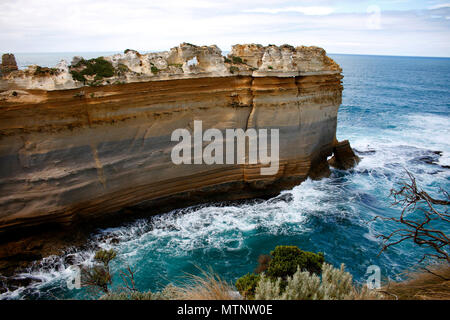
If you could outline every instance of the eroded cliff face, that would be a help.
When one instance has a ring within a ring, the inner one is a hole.
[[[338,144],[335,137],[338,111],[342,96],[341,69],[322,49],[314,47],[236,45],[228,57],[223,57],[216,46],[201,47],[183,44],[166,52],[143,54],[128,49],[124,54],[104,58],[114,66],[114,76],[100,78],[86,74],[85,81],[74,80],[71,71],[81,72],[84,68],[77,57],[70,67],[64,61],[55,69],[33,67],[3,75],[0,85],[0,233],[18,228],[53,223],[68,225],[76,221],[111,215],[125,215],[128,209],[144,209],[150,215],[156,207],[215,200],[230,200],[277,194],[281,190],[298,184],[309,176],[316,178],[327,175],[329,171],[327,159]],[[171,159],[171,150],[177,143],[170,140],[174,129],[184,128],[192,132],[194,119],[203,121],[203,129],[214,128],[224,131],[230,128],[278,128],[280,141],[278,174],[266,176],[260,173],[261,164],[174,165]]]

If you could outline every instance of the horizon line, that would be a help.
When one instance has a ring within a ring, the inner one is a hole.
[[[326,55],[346,55],[369,56],[392,57],[399,57],[422,58],[436,58],[449,59],[450,56],[441,56],[411,55],[389,54],[384,54],[362,53],[350,53],[328,52],[327,50]],[[123,53],[125,50],[98,50],[96,51],[51,51],[45,52],[45,51],[15,52],[10,51],[8,52],[0,52],[2,54],[12,53],[13,54],[51,54],[84,53]],[[168,50],[135,50],[139,52],[153,53],[166,51]],[[231,50],[222,50],[222,54],[224,52],[229,53]]]

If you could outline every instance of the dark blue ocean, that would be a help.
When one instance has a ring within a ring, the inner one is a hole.
[[[187,273],[199,273],[197,267],[205,269],[210,267],[222,277],[233,282],[239,277],[254,270],[259,255],[269,253],[276,245],[295,245],[304,250],[325,252],[325,260],[338,267],[342,262],[358,282],[363,282],[368,265],[377,265],[381,268],[382,278],[401,279],[402,272],[415,266],[425,250],[411,243],[403,243],[379,255],[381,245],[375,234],[391,232],[396,227],[391,223],[371,220],[376,216],[392,217],[400,215],[400,208],[391,206],[390,189],[406,179],[405,169],[414,174],[419,185],[431,194],[437,196],[440,188],[449,190],[450,169],[443,167],[450,165],[450,58],[391,57],[385,56],[336,55],[331,55],[343,68],[344,95],[338,118],[338,140],[348,139],[363,161],[351,171],[333,170],[331,177],[316,181],[309,180],[271,200],[249,201],[238,205],[214,204],[187,208],[112,229],[101,230],[92,236],[91,243],[106,248],[113,248],[119,252],[112,265],[115,286],[120,287],[122,282],[117,272],[128,264],[136,269],[136,286],[142,290],[159,290],[170,281],[178,281]],[[67,289],[66,280],[74,274],[65,261],[72,260],[82,264],[90,264],[95,251],[72,248],[64,256],[47,258],[38,262],[21,276],[30,276],[40,280],[26,288],[3,294],[1,298],[38,298],[42,299],[69,298],[94,298],[86,289]],[[29,64],[54,65],[57,61],[54,55],[37,57],[16,55],[20,66]],[[449,235],[449,224],[438,226]],[[119,243],[111,243],[111,239],[120,239]],[[442,151],[441,157],[433,151]]]

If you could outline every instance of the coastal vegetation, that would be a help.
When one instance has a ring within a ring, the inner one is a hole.
[[[244,63],[241,57],[237,56],[231,56],[231,58],[232,62],[236,64],[240,64]]]
[[[289,276],[291,277],[299,270],[314,274],[320,274],[324,260],[324,256],[322,252],[317,254],[310,252],[303,251],[295,246],[277,246],[269,255],[262,255],[258,260],[259,264],[255,271],[257,273],[250,273],[238,279],[235,286],[242,296],[248,299],[252,299],[255,297],[256,289],[264,276],[275,283],[279,280],[279,285],[283,288],[287,285]]]
[[[324,263],[322,269],[321,276],[303,270],[299,267],[293,275],[283,279],[279,277],[275,281],[269,277],[262,275],[255,290],[255,299],[258,300],[367,300],[382,299],[384,295],[376,290],[371,290],[364,286],[360,288],[354,284],[351,274],[345,271],[345,267],[343,263],[340,268],[334,268],[331,264]]]
[[[57,68],[50,68],[46,67],[36,66],[36,68],[34,72],[34,75],[39,76],[53,75],[57,75],[59,72]]]
[[[156,74],[160,71],[156,66],[152,65],[151,68],[151,72],[154,74]]]
[[[229,71],[230,69],[230,73],[234,74],[234,73],[239,71],[239,68],[238,68],[234,66],[230,66]]]
[[[119,63],[117,67],[117,71],[116,71],[118,76],[122,76],[126,74],[126,73],[130,71],[130,69],[125,64],[121,63]]]
[[[80,81],[86,84],[90,77],[94,77],[94,80],[89,80],[88,84],[95,84],[95,82],[102,80],[106,78],[114,76],[115,72],[113,65],[102,57],[86,60],[82,59],[74,65],[70,67],[70,72],[74,80]]]
[[[81,276],[81,282],[83,286],[89,287],[93,289],[99,289],[105,293],[109,293],[109,287],[112,283],[112,277],[109,264],[116,256],[117,254],[114,250],[110,249],[111,250],[100,250],[95,253],[94,260],[95,264],[91,267],[82,269]]]

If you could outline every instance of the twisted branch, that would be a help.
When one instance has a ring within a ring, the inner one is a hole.
[[[450,258],[448,253],[448,249],[450,245],[450,237],[442,231],[431,226],[432,221],[441,221],[446,223],[450,223],[450,216],[447,206],[443,212],[439,212],[433,205],[448,206],[450,203],[450,198],[449,193],[442,189],[440,190],[444,199],[435,199],[417,186],[416,179],[410,172],[406,171],[411,181],[402,183],[400,189],[391,189],[390,196],[394,197],[393,206],[399,205],[403,207],[400,218],[375,216],[374,220],[379,219],[386,221],[392,221],[403,226],[395,230],[388,235],[379,234],[375,236],[383,240],[383,246],[379,254],[387,249],[404,241],[412,239],[415,244],[432,248],[435,253],[428,253],[423,255],[421,262],[427,257],[432,257],[441,260],[445,260],[450,263]],[[423,214],[416,220],[408,219],[407,214],[416,211],[417,207]],[[393,240],[394,237],[399,239]]]

